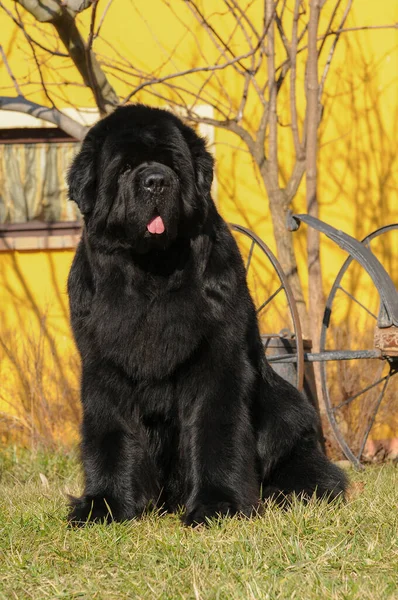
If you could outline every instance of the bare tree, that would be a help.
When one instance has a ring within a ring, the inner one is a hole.
[[[108,2],[99,20],[97,0],[15,0],[15,10],[11,11],[0,1],[0,6],[23,32],[48,102],[47,106],[39,106],[29,101],[23,94],[23,85],[13,78],[11,66],[7,65],[17,96],[0,96],[0,108],[25,112],[52,122],[80,140],[84,137],[85,129],[57,108],[57,95],[45,79],[42,68],[45,55],[69,57],[75,66],[83,84],[91,90],[94,101],[101,115],[107,114],[116,107],[137,99],[148,101],[152,97],[162,100],[181,112],[191,123],[205,123],[228,131],[240,138],[252,158],[264,187],[268,201],[275,235],[278,256],[287,274],[297,302],[304,332],[315,340],[319,325],[322,285],[319,257],[319,237],[314,231],[309,231],[307,242],[310,295],[309,309],[311,316],[309,320],[298,271],[292,238],[285,228],[286,215],[306,173],[307,212],[318,215],[317,192],[317,137],[322,115],[323,94],[337,44],[342,34],[367,27],[344,28],[353,0],[264,0],[260,14],[259,3],[252,0],[218,0],[216,9],[213,3],[201,3],[197,0],[163,1],[186,36],[190,36],[197,55],[197,65],[187,68],[178,56],[178,42],[174,49],[166,48],[154,37],[161,57],[165,57],[156,72],[132,64],[109,39],[105,40],[111,51],[110,56],[100,55],[94,51],[94,45],[102,36],[102,26],[112,0]],[[290,127],[295,159],[289,171],[280,156],[279,137],[284,127]],[[50,26],[55,35],[49,48],[35,38],[33,26],[26,23],[26,11],[36,20],[35,27],[47,32]],[[91,14],[88,36],[85,41],[78,22],[79,12],[89,10]],[[123,98],[115,91],[119,83],[130,87],[131,92]],[[319,32],[320,15],[327,3],[326,27]],[[214,114],[204,116],[199,107],[204,104],[211,106]],[[207,48],[211,49],[211,61],[197,32],[207,37]],[[297,94],[305,97],[305,110],[299,113]],[[305,63],[304,86],[299,75],[299,65]],[[137,19],[150,28],[151,24],[136,10]],[[284,114],[287,97],[290,117],[283,123]],[[240,85],[239,94],[232,90],[229,82]]]

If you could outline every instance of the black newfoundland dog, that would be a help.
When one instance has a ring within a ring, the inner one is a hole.
[[[84,495],[72,499],[69,520],[77,524],[92,520],[129,520],[142,514],[149,505],[173,512],[183,509],[185,524],[199,524],[216,515],[252,514],[261,497],[318,495],[333,498],[345,492],[345,478],[341,470],[327,460],[317,442],[317,415],[308,401],[271,369],[264,356],[254,306],[246,284],[244,267],[237,245],[211,199],[213,159],[196,133],[170,112],[141,105],[119,108],[90,130],[68,173],[69,194],[84,215],[85,227],[70,273],[68,285],[73,331],[82,360],[82,454],[85,476]]]

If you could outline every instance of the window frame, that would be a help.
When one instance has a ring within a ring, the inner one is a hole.
[[[60,221],[48,222],[36,220],[18,223],[0,223],[0,251],[59,249],[74,249],[80,240],[82,223],[78,221]],[[0,129],[0,145],[6,144],[65,143],[80,142],[57,127],[12,127]]]

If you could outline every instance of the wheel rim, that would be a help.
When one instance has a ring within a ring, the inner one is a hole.
[[[260,315],[272,302],[283,291],[287,300],[288,308],[292,324],[296,350],[293,354],[296,365],[296,388],[302,391],[304,382],[304,351],[301,327],[297,308],[292,291],[285,274],[279,262],[273,253],[265,243],[254,233],[241,225],[231,224],[230,226],[233,232],[241,234],[250,240],[250,246],[245,265],[247,277],[252,263],[254,254],[257,248],[264,254],[276,273],[280,283],[276,290],[263,300],[256,309],[257,315]],[[268,338],[282,338],[281,334],[269,334]],[[271,355],[267,358],[272,360]],[[280,361],[283,362],[283,356]]]
[[[377,415],[388,390],[390,382],[397,372],[398,362],[398,358],[385,358],[375,370],[377,374],[372,383],[365,385],[356,392],[335,405],[332,400],[330,391],[331,387],[328,383],[328,362],[321,362],[320,368],[323,394],[328,418],[332,429],[337,441],[345,455],[357,468],[361,468],[361,461],[370,432],[375,424]],[[336,415],[344,414],[337,411],[349,411],[352,407],[354,402],[362,396],[362,402],[364,402],[364,395],[375,390],[380,384],[381,388],[375,399],[366,425],[355,448],[350,440],[347,440],[347,432],[343,431]],[[321,332],[320,345],[320,352],[327,351],[327,335],[329,331],[333,309],[333,304],[339,291],[345,295],[377,323],[377,315],[362,302],[342,287],[342,281],[354,259],[350,255],[344,263],[339,272],[332,287],[326,303]],[[382,235],[392,231],[398,230],[398,224],[393,224],[379,229],[364,238],[361,242],[369,246],[372,241]],[[385,368],[387,373],[383,375]]]

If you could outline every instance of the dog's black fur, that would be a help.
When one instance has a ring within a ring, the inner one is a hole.
[[[245,271],[238,248],[228,228],[216,209],[210,194],[214,164],[202,138],[169,112],[140,105],[120,108],[91,128],[68,174],[69,193],[84,215],[85,231],[75,256],[68,284],[73,331],[82,359],[82,453],[85,475],[84,496],[72,500],[69,519],[75,523],[101,519],[121,521],[139,516],[150,504],[168,511],[185,510],[183,519],[186,524],[202,523],[217,514],[251,514],[261,498],[281,494],[316,495],[332,498],[345,492],[345,476],[323,455],[317,440],[317,417],[312,406],[298,391],[275,373],[265,360],[254,308],[245,279]],[[162,218],[166,231],[160,235],[148,232],[147,225],[156,214]]]

